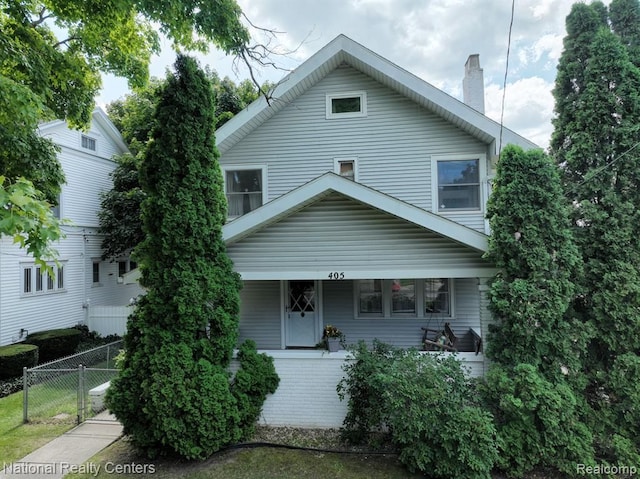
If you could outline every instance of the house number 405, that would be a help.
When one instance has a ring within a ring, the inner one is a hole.
[[[329,279],[337,280],[341,280],[345,278],[345,273],[343,272],[330,272],[328,276]]]

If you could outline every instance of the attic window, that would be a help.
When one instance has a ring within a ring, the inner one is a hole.
[[[348,157],[346,158],[334,158],[334,172],[339,175],[345,178],[349,179],[353,181],[357,181],[356,157]]]
[[[326,99],[326,118],[329,119],[346,118],[363,117],[367,115],[367,105],[366,92],[362,91],[363,92],[350,92],[331,94],[327,94]]]
[[[94,151],[96,151],[96,139],[82,134],[81,139],[81,144],[82,148],[87,149]]]

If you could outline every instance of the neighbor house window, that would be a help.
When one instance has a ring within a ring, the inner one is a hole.
[[[94,151],[96,151],[96,139],[88,136],[86,135],[81,135],[81,144],[82,148]]]
[[[92,282],[95,286],[96,285],[100,283],[100,261],[93,261],[92,266]]]
[[[351,157],[347,158],[334,158],[334,169],[335,173],[345,178],[349,179],[353,181],[357,181],[356,162],[356,157]]]
[[[445,317],[452,317],[452,309],[451,280],[446,278],[429,278],[427,279],[394,279],[360,280],[356,281],[356,316],[364,318],[374,316],[385,318],[407,317],[424,318],[430,318],[434,316]]]
[[[49,263],[50,270],[46,271],[41,266],[33,264],[25,264],[21,265],[22,288],[22,294],[25,295],[47,294],[45,293],[61,292],[65,290],[64,273],[64,263],[60,262],[59,264]]]
[[[476,210],[481,210],[481,191],[480,182],[481,174],[480,170],[481,166],[481,161],[477,158],[471,158],[467,159],[444,159],[435,161],[435,173],[437,180],[437,184],[436,188],[437,194],[436,200],[437,204],[437,211]]]
[[[367,115],[367,99],[366,92],[362,91],[363,92],[347,92],[343,93],[327,94],[326,99],[326,119],[343,118],[362,117]]]
[[[121,259],[123,260],[118,260],[118,277],[122,277],[127,273],[137,268],[137,264],[136,262],[129,259]]]
[[[265,170],[263,167],[235,168],[225,168],[224,176],[225,180],[225,191],[228,204],[228,217],[237,217],[248,213],[262,206],[264,202],[265,182]]]

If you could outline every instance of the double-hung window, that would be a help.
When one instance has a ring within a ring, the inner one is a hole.
[[[264,166],[245,166],[241,167],[224,167],[225,191],[228,204],[228,217],[237,217],[248,213],[262,206],[264,202],[265,182],[266,182]]]
[[[481,179],[484,175],[481,171],[484,167],[482,159],[478,157],[442,157],[435,158],[432,164],[433,171],[435,196],[434,201],[437,206],[436,211],[441,212],[470,211],[480,211],[482,207]]]

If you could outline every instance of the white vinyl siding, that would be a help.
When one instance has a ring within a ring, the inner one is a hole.
[[[247,279],[328,279],[331,272],[344,273],[345,279],[424,277],[449,277],[478,275],[478,270],[490,269],[488,263],[482,259],[482,253],[392,216],[338,194],[334,193],[282,220],[228,246],[227,250],[234,263],[235,269]]]
[[[281,325],[282,321],[280,281],[245,281],[241,294],[239,344],[247,338],[256,341],[258,349],[280,349],[282,345]]]
[[[378,83],[352,67],[339,67],[229,150],[222,152],[221,166],[259,163],[268,165],[268,192],[266,201],[276,198],[329,171],[335,171],[335,158],[357,157],[357,179],[361,183],[431,212],[433,206],[431,157],[435,155],[476,155],[488,152],[488,146],[435,114],[417,105],[411,100]],[[327,93],[367,91],[367,116],[349,121],[326,121],[325,109]],[[484,233],[484,219],[481,211],[458,216],[454,220]]]

